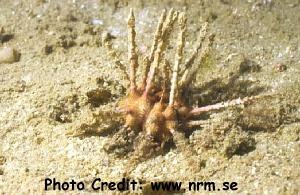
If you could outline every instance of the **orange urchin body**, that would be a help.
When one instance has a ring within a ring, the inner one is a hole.
[[[147,95],[144,93],[139,93],[135,90],[129,93],[124,99],[120,101],[119,105],[120,109],[124,112],[125,120],[125,126],[126,126],[132,129],[138,129],[146,131],[146,135],[154,138],[158,141],[164,141],[171,137],[173,131],[176,130],[179,122],[179,120],[182,125],[188,118],[188,114],[191,109],[181,104],[168,105],[161,97],[158,97],[154,94]]]

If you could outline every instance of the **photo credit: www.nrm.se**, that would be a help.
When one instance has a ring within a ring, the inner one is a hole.
[[[92,182],[87,185],[82,181],[76,181],[73,179],[70,181],[62,181],[64,182],[59,181],[55,178],[45,178],[44,183],[44,190],[49,191],[47,190],[62,191],[82,191],[86,190],[91,191],[89,190],[98,191],[134,191],[143,190],[143,183],[133,179],[123,178],[119,181],[115,182],[116,181],[102,181],[101,178],[95,178]],[[230,182],[226,181],[221,184],[217,186],[216,182],[210,181],[189,181],[187,187],[185,188],[181,185],[185,182],[173,182],[175,181],[165,182],[167,181],[161,182],[158,181],[154,182],[150,182],[150,190],[155,191],[170,191],[174,192],[191,191],[234,191],[238,190],[238,182]]]

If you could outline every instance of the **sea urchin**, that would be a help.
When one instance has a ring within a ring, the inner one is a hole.
[[[183,51],[185,44],[187,18],[184,12],[178,12],[171,9],[167,14],[165,10],[161,16],[157,27],[149,55],[143,58],[142,67],[144,71],[139,85],[137,85],[136,71],[139,65],[135,39],[136,34],[135,29],[135,19],[132,9],[128,19],[128,46],[129,74],[125,71],[124,72],[130,80],[130,86],[127,91],[127,96],[120,101],[119,108],[125,119],[125,126],[133,130],[136,129],[144,131],[146,136],[153,139],[158,143],[163,143],[170,139],[174,133],[178,131],[178,127],[189,128],[200,124],[199,121],[193,121],[193,118],[201,113],[233,105],[242,104],[250,98],[239,99],[208,106],[198,108],[194,108],[188,104],[187,98],[187,94],[197,71],[198,67],[206,58],[213,41],[214,35],[207,36],[208,23],[205,23],[201,28],[199,40],[190,58],[183,62]],[[165,54],[169,43],[170,35],[174,28],[176,21],[179,26],[176,53],[174,60],[174,64],[170,66],[171,62],[165,58],[167,58]],[[200,64],[193,63],[198,55],[200,56]],[[127,70],[123,66],[121,70]],[[120,67],[124,65],[119,63]]]

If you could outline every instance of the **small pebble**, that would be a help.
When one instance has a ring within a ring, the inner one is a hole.
[[[287,70],[287,66],[283,64],[279,63],[274,65],[274,70],[277,72],[282,72],[286,70]]]
[[[103,20],[97,19],[92,19],[91,22],[92,25],[103,25]]]
[[[4,47],[0,49],[0,64],[5,63],[11,63],[19,61],[20,59],[21,54],[18,51],[11,47]]]

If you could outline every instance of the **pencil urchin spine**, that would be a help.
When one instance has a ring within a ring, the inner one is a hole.
[[[154,55],[158,45],[158,43],[161,38],[162,31],[164,20],[165,22],[166,16],[166,11],[165,9],[161,15],[159,22],[157,26],[154,38],[151,48],[150,53],[150,55],[144,58],[144,63],[143,63],[145,67],[144,70],[144,72],[142,86],[141,88],[145,88],[147,79],[147,77],[150,66],[154,59]]]
[[[185,14],[186,13],[180,13],[179,16],[179,21],[180,31],[178,35],[178,43],[177,50],[175,58],[175,62],[174,65],[172,78],[171,83],[171,87],[169,103],[170,106],[174,105],[174,100],[177,92],[176,92],[178,84],[178,77],[179,65],[181,65],[183,56],[183,51],[185,43],[185,38],[186,24],[187,20]]]
[[[136,50],[136,45],[135,38],[136,34],[135,29],[135,19],[134,14],[132,9],[131,8],[130,13],[128,20],[128,43],[129,41],[128,48],[128,56],[130,63],[130,88],[131,90],[135,90],[136,88],[136,70],[138,66],[138,56]]]

